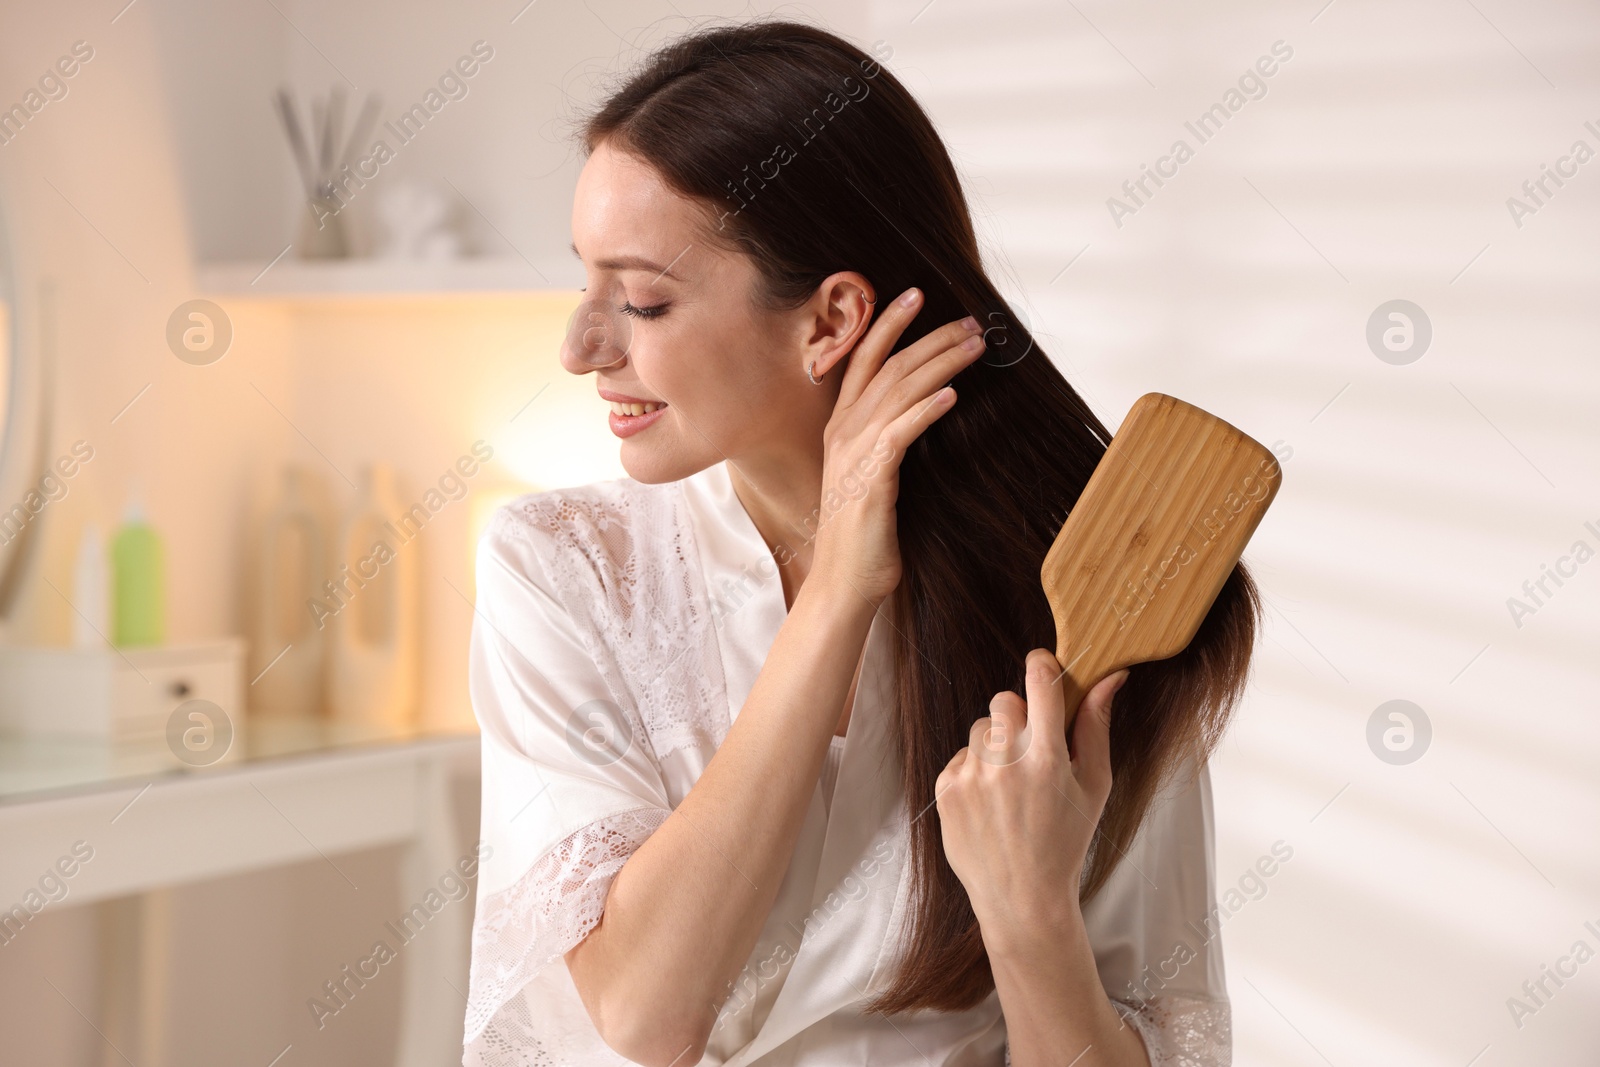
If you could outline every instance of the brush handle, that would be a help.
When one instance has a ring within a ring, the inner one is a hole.
[[[1066,635],[1058,635],[1056,658],[1064,670],[1059,682],[1066,712],[1067,734],[1070,738],[1076,714],[1085,696],[1099,681],[1127,664],[1109,665],[1093,646],[1087,649],[1075,648]]]

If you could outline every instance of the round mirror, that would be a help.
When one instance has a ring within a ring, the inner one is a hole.
[[[10,411],[15,392],[12,379],[16,342],[15,289],[11,260],[9,235],[5,223],[4,213],[0,211],[0,412],[5,414],[5,423],[0,428],[0,440],[9,450],[10,444],[7,428],[13,424]],[[7,531],[0,534],[0,539],[7,535]]]
[[[43,478],[48,473],[38,466],[46,422],[42,408],[42,360],[31,356],[41,349],[42,332],[22,300],[5,206],[0,202],[0,421],[0,523],[0,621],[10,614],[20,582],[19,574],[30,545],[39,537],[39,518],[46,504],[59,496],[59,487]],[[48,299],[42,299],[39,304],[48,315]],[[40,295],[47,298],[49,290],[45,285]]]

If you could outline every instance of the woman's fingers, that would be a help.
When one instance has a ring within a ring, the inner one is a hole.
[[[895,342],[920,310],[922,297],[920,289],[912,288],[904,293],[881,312],[849,356],[837,403],[841,407],[851,405],[863,394],[878,372]],[[907,295],[912,298],[908,306],[906,302]]]
[[[882,387],[884,392],[876,401],[875,416],[890,420],[880,439],[888,440],[898,455],[924,429],[953,405],[955,397],[953,388],[935,388],[954,378],[956,373],[974,360],[982,350],[981,344],[974,348],[964,348],[959,344],[928,358],[908,376]],[[879,390],[879,383],[873,382],[872,391]]]
[[[866,397],[869,407],[875,409],[897,384],[933,360],[955,349],[970,336],[982,336],[980,325],[971,317],[941,326],[889,358],[894,345],[921,309],[923,294],[913,287],[882,312],[851,354],[837,403],[842,407],[854,404]],[[904,397],[895,414],[931,391],[929,386]],[[962,354],[973,357],[982,349],[981,345]],[[908,306],[904,301],[906,295],[914,298]]]
[[[897,471],[899,459],[911,442],[939,417],[954,406],[955,396],[954,389],[948,387],[910,407],[892,421],[880,432],[878,440],[890,449],[890,455],[885,457],[885,465]],[[878,455],[879,449],[874,447],[873,454]]]
[[[969,749],[985,762],[998,765],[1008,765],[1021,759],[1026,752],[1032,736],[1026,701],[1014,693],[1009,691],[996,694],[990,705],[991,715],[978,719],[969,730]]]
[[[1079,783],[1089,795],[1103,799],[1109,795],[1112,782],[1110,754],[1109,727],[1114,695],[1126,680],[1129,671],[1125,668],[1100,680],[1085,696],[1073,726],[1073,769]]]
[[[937,801],[943,794],[966,761],[969,754],[969,747],[963,747],[954,754],[951,759],[937,777],[935,783],[935,800]]]
[[[951,379],[956,371],[972,361],[983,350],[982,335],[975,327],[970,328],[962,321],[945,324],[893,356],[867,387],[863,396],[864,405],[876,410],[886,405],[896,414],[930,394],[938,386]],[[979,338],[975,348],[961,348],[962,344],[972,338]]]
[[[909,409],[924,402],[979,357],[983,349],[982,345],[969,349],[958,344],[939,353],[904,375],[898,381],[886,386],[880,398],[875,401],[878,417],[892,419]],[[869,400],[878,387],[876,383],[869,390]]]
[[[1049,649],[1037,648],[1030,651],[1025,659],[1025,686],[1029,720],[1047,738],[1058,738],[1064,747],[1066,741],[1066,716],[1065,699],[1061,682],[1063,672],[1057,659]]]

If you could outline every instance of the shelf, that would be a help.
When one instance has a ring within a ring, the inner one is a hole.
[[[389,748],[453,743],[477,738],[476,724],[433,726],[348,722],[320,716],[292,717],[249,714],[240,717],[233,740],[225,754],[213,764],[195,766],[178,760],[165,738],[122,740],[0,731],[0,807],[49,797],[126,788],[131,790],[154,780],[167,781],[237,770],[247,765]]]
[[[582,284],[580,263],[546,264],[537,269],[519,257],[482,257],[440,261],[384,259],[308,260],[294,259],[291,254],[268,267],[266,261],[200,263],[196,272],[200,291],[207,296],[260,299],[443,296],[499,294],[537,294],[574,291]]]

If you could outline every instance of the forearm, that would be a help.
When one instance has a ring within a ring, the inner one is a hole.
[[[875,605],[814,577],[803,583],[745,703],[715,755],[680,805],[625,863],[611,884],[602,921],[568,957],[569,969],[599,1030],[623,1052],[649,1055],[664,1049],[663,1063],[691,1049],[678,1063],[693,1061],[727,995],[729,984],[744,966],[769,915],[789,863],[873,617]]]
[[[1090,944],[1080,913],[1073,907],[1068,914],[1003,930],[999,921],[982,928],[1008,1036],[1011,1067],[1150,1067],[1142,1040],[1111,1004],[1099,978]]]

